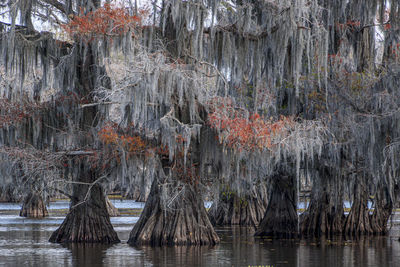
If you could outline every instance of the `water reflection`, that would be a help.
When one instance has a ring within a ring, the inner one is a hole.
[[[122,242],[111,246],[96,244],[72,244],[64,245],[49,243],[48,239],[52,233],[62,221],[64,217],[50,217],[38,220],[22,218],[16,214],[2,214],[0,205],[0,266],[122,266],[250,266],[269,265],[274,267],[287,266],[303,267],[336,266],[356,267],[361,266],[400,266],[400,243],[397,239],[400,235],[400,227],[396,223],[392,228],[389,236],[385,237],[380,236],[364,237],[354,240],[339,238],[328,239],[290,240],[274,240],[267,238],[254,238],[254,229],[239,227],[221,227],[216,230],[221,239],[221,243],[213,247],[131,247],[126,242],[132,228],[138,217],[129,216],[112,218],[112,223]],[[398,217],[393,219],[394,223],[398,221]]]
[[[159,247],[154,248],[146,246],[142,247],[136,248],[144,254],[146,260],[151,263],[155,266],[212,266],[209,260],[210,256],[214,254],[216,247],[200,246],[181,246]]]
[[[311,240],[301,242],[299,246],[299,254],[301,259],[296,266],[302,267],[305,266],[399,266],[399,252],[400,250],[399,243],[395,238],[387,237],[372,236],[370,237],[362,237],[356,240],[348,240],[337,237],[331,240],[323,239],[319,241]]]
[[[106,251],[113,245],[101,244],[79,244],[69,243],[61,245],[71,251],[72,256],[72,260],[73,266],[107,266],[103,264],[106,255]]]

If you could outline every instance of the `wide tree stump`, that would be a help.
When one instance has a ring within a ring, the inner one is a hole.
[[[326,169],[322,169],[318,177],[314,178],[310,203],[305,212],[302,213],[300,217],[300,230],[302,235],[312,237],[319,237],[323,235],[328,236],[334,235],[342,233],[345,219],[343,205],[343,194],[340,182]]]
[[[211,223],[218,226],[227,225],[232,225],[251,226],[256,227],[264,217],[267,205],[266,186],[261,186],[256,192],[252,192],[244,196],[240,197],[236,193],[225,190],[221,191],[218,202],[214,202],[210,208],[208,213]]]
[[[162,187],[156,179],[152,185],[149,196],[143,211],[138,221],[131,232],[128,242],[129,244],[138,246],[143,245],[159,246],[164,245],[214,245],[219,243],[219,238],[210,222],[201,196],[193,185],[186,184],[181,187],[179,195],[166,203],[162,198]]]
[[[78,173],[78,183],[73,184],[73,195],[71,201],[69,212],[61,225],[52,235],[49,240],[50,242],[63,243],[103,243],[107,244],[120,242],[120,241],[111,223],[109,214],[107,209],[106,198],[103,188],[97,181],[95,172],[82,161],[80,164],[80,173]]]
[[[374,234],[381,235],[385,235],[388,231],[388,226],[387,228],[388,221],[393,211],[393,202],[388,191],[388,188],[384,186],[379,186],[375,198],[374,209],[373,213],[370,218],[371,224]]]
[[[277,238],[294,238],[298,237],[298,227],[297,200],[295,181],[295,177],[283,175],[281,176],[272,177],[272,187],[268,204],[264,217],[256,230],[255,236],[267,236]]]
[[[362,234],[372,234],[373,230],[371,226],[370,219],[368,204],[368,194],[367,187],[365,183],[365,178],[356,178],[353,188],[353,201],[350,212],[346,218],[344,229],[344,235],[356,236]]]

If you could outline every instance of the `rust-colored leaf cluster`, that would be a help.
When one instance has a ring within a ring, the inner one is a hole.
[[[109,124],[104,127],[98,132],[100,140],[106,145],[114,146],[115,148],[119,148],[123,149],[128,152],[133,154],[137,154],[145,152],[146,147],[146,143],[141,137],[137,135],[133,135],[123,134],[117,132],[117,126]]]
[[[279,120],[267,119],[256,113],[249,116],[242,109],[234,107],[230,99],[223,98],[213,99],[212,107],[212,111],[209,116],[208,122],[210,126],[218,131],[220,142],[234,149],[251,151],[258,149],[272,149],[284,136],[288,134],[289,129],[294,125],[293,119],[291,118],[282,116]]]
[[[352,20],[348,19],[345,23],[336,23],[336,29],[339,30],[344,31],[342,30],[351,29],[349,30],[359,29],[361,26],[361,22],[358,20]]]
[[[0,101],[0,128],[8,126],[14,124],[18,123],[24,120],[24,119],[32,117],[35,113],[43,107],[37,104],[33,103],[22,103],[10,101],[8,99],[2,98]]]
[[[138,12],[138,15],[130,15],[127,9],[107,3],[105,3],[104,6],[91,12],[85,14],[81,10],[81,14],[73,17],[69,23],[61,26],[71,37],[78,36],[87,38],[90,40],[96,37],[111,36],[116,36],[125,34],[130,31],[133,35],[136,28],[142,25],[142,17],[146,14],[147,10],[142,10]]]

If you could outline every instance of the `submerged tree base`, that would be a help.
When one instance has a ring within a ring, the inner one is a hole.
[[[281,176],[272,178],[272,188],[266,212],[254,236],[267,236],[279,238],[296,238],[299,236],[298,229],[298,217],[296,207],[296,202],[295,177],[283,175]]]
[[[146,245],[156,246],[167,245],[214,245],[219,243],[219,238],[210,222],[201,196],[193,186],[186,184],[182,186],[178,195],[165,206],[162,197],[162,186],[156,181],[154,181],[147,201],[139,220],[131,231],[128,243],[135,246]]]
[[[35,192],[30,192],[25,198],[19,215],[23,217],[34,218],[41,218],[46,217],[48,216],[48,212],[45,204],[42,198],[39,193]]]
[[[314,180],[310,203],[305,212],[300,215],[300,231],[302,235],[309,237],[316,237],[338,235],[342,234],[345,220],[343,205],[343,197],[341,185],[341,179],[335,179],[329,168],[320,168],[324,166],[320,163],[319,174]]]
[[[308,208],[300,217],[300,230],[302,235],[312,237],[329,236],[341,234],[343,230],[344,217],[343,208],[342,208],[335,212],[335,209],[327,200],[328,197],[324,191],[323,197],[319,200],[312,199],[310,204]]]
[[[372,215],[370,216],[371,226],[375,234],[379,235],[383,235],[387,234],[388,230],[388,229],[387,225],[390,217],[393,211],[393,203],[388,195],[387,189],[385,188],[377,192],[375,202],[375,207]]]
[[[214,202],[208,212],[210,220],[213,225],[232,225],[251,226],[256,227],[264,216],[267,204],[266,197],[266,188],[262,186],[260,187],[257,193],[240,197],[235,192],[227,192],[225,191],[220,193],[220,197],[218,203]]]
[[[81,182],[85,182],[88,184],[78,184],[74,185],[73,194],[70,210],[60,227],[53,233],[49,240],[50,242],[61,243],[101,243],[108,244],[121,242],[120,241],[110,221],[110,217],[107,208],[105,195],[101,185],[95,183],[89,186],[89,183],[95,181],[94,174],[91,172],[85,176],[81,177]]]

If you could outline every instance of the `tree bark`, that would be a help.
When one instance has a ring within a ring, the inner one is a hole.
[[[36,192],[30,192],[24,199],[22,207],[19,215],[23,217],[34,218],[41,218],[46,217],[48,216],[48,212],[45,204],[40,194]]]
[[[300,217],[300,230],[302,235],[319,237],[323,235],[329,236],[342,233],[345,216],[344,215],[343,205],[342,188],[335,187],[341,182],[336,179],[332,179],[331,173],[324,171],[314,180],[310,203],[307,209]]]
[[[389,218],[392,213],[393,209],[393,203],[391,200],[386,188],[379,187],[375,197],[375,202],[373,214],[371,216],[370,220],[372,229],[374,233],[380,235],[384,235],[388,232],[387,225]]]
[[[265,186],[258,187],[258,192],[253,192],[242,197],[239,196],[234,192],[227,190],[221,191],[219,201],[213,203],[208,213],[210,220],[213,225],[236,225],[257,227],[264,216],[267,205],[266,190]]]
[[[62,224],[52,235],[48,241],[58,243],[81,243],[116,243],[120,241],[110,222],[110,217],[107,210],[106,199],[103,189],[100,184],[95,182],[97,177],[94,172],[90,168],[88,162],[81,162],[80,165],[81,171],[78,177],[81,184],[73,184],[73,198],[71,199],[70,210]]]
[[[143,245],[159,246],[164,245],[214,245],[219,243],[219,239],[211,224],[207,215],[201,195],[194,185],[186,184],[181,186],[179,195],[165,205],[162,199],[162,186],[156,179],[153,182],[149,196],[143,211],[138,221],[131,232],[128,242],[129,244],[138,246]]]
[[[113,204],[107,196],[106,197],[106,203],[107,211],[110,217],[115,217],[120,216],[120,214],[118,210]]]
[[[295,182],[296,180],[294,176],[281,175],[283,176],[277,176],[272,178],[272,187],[268,204],[264,217],[259,226],[255,234],[257,236],[269,236],[279,238],[294,238],[298,237],[298,224],[297,203],[297,198]]]
[[[324,192],[318,196],[313,196],[307,209],[300,217],[300,230],[302,235],[309,236],[319,237],[322,235],[330,236],[342,233],[344,218],[343,207],[335,207],[332,203],[328,192]]]
[[[347,217],[344,228],[344,234],[352,236],[356,236],[362,234],[372,234],[373,230],[370,223],[370,219],[368,205],[368,193],[367,188],[365,182],[365,178],[357,178],[354,183],[354,187],[353,191],[354,193],[354,197],[350,212]]]

